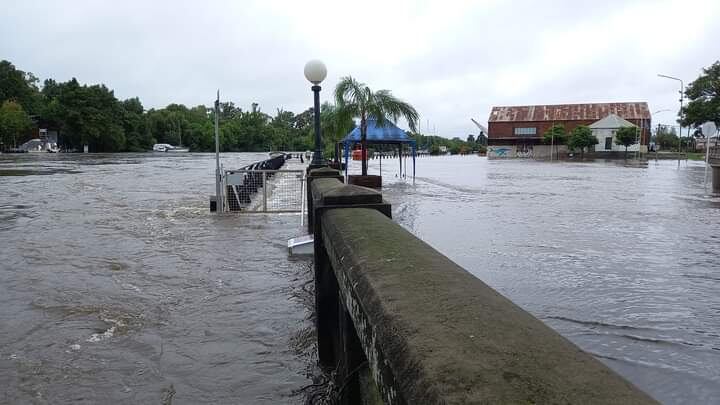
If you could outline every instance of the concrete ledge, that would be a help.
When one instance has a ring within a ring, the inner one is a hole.
[[[338,182],[342,182],[344,179],[340,172],[334,169],[327,167],[322,167],[316,168],[308,167],[307,172],[307,185],[306,189],[307,199],[308,219],[307,224],[309,233],[313,233],[314,215],[312,192],[312,184],[314,180],[319,178],[334,179]]]
[[[592,357],[422,241],[377,211],[363,207],[322,211],[321,233],[328,260],[337,280],[339,298],[349,314],[375,380],[386,403],[429,404],[508,403],[647,404],[655,401]]]
[[[322,177],[337,178],[342,180],[342,176],[341,176],[339,171],[333,168],[327,167],[316,168],[308,169],[308,175],[315,178]]]
[[[348,183],[351,184],[360,186],[364,187],[373,188],[377,189],[382,188],[382,176],[376,175],[364,175],[366,176],[358,175],[348,175]]]
[[[351,185],[341,184],[340,186],[327,190],[322,194],[322,198],[325,205],[354,204],[374,204],[382,202],[382,194],[374,190],[368,188]]]

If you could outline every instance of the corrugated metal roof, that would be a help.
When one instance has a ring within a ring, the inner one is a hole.
[[[493,107],[488,122],[543,121],[597,120],[599,120],[611,114],[615,114],[624,119],[651,119],[647,102],[625,102],[623,103],[604,103],[549,105],[517,106],[509,106]]]
[[[606,117],[589,125],[589,128],[594,129],[614,129],[624,127],[635,127],[637,126],[628,121],[614,114],[611,114]]]

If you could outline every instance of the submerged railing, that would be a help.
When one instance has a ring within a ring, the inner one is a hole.
[[[220,183],[222,212],[241,212],[245,213],[262,212],[266,213],[275,212],[303,212],[304,204],[305,170],[285,170],[281,169],[285,162],[290,156],[286,154],[280,154],[269,159],[234,170],[222,170]]]
[[[303,206],[304,170],[270,170],[240,169],[242,170],[225,171],[223,178],[225,194],[225,203],[226,211],[235,212],[301,212]]]

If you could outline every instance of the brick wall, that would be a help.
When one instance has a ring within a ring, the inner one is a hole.
[[[584,125],[588,126],[598,120],[575,120],[571,121],[561,121],[557,122],[547,121],[489,122],[488,128],[488,144],[493,145],[524,143],[533,143],[537,144],[542,139],[542,135],[554,124],[560,124],[564,125],[566,131],[569,132],[579,125]],[[533,127],[537,128],[536,136],[518,136],[514,135],[514,128],[526,128]],[[642,133],[642,140],[641,144],[648,145],[650,122],[649,120],[645,120],[644,127]],[[631,119],[627,121],[639,126],[641,120],[635,119]]]

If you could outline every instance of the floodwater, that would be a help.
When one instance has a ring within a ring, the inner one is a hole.
[[[310,260],[287,258],[286,240],[301,233],[298,215],[215,215],[208,212],[208,195],[214,192],[214,155],[141,155],[0,155],[0,403],[174,403],[300,403],[307,399],[297,393],[313,382],[312,326]],[[704,193],[702,164],[668,161],[626,166],[621,162],[554,163],[513,160],[495,161],[471,156],[419,158],[416,182],[397,178],[397,159],[383,161],[386,197],[392,204],[395,220],[664,403],[720,403],[720,196]],[[230,154],[224,157],[226,167],[236,167],[265,158],[265,154]],[[370,171],[377,173],[379,161],[372,160]]]
[[[287,239],[299,235],[300,215],[217,216],[209,212],[208,196],[214,193],[214,155],[37,155],[0,155],[0,403],[81,403],[186,404],[213,403],[297,403],[301,399],[292,392],[308,384],[308,365],[313,363],[294,348],[294,340],[311,326],[304,291],[311,276],[309,259],[288,260]],[[229,154],[224,158],[224,165],[236,168],[268,157],[264,154]]]
[[[392,202],[395,218],[412,232],[662,402],[670,404],[701,404],[720,403],[720,196],[704,192],[704,163],[692,162],[663,161],[626,165],[623,161],[571,162],[544,162],[517,160],[492,160],[469,156],[418,159],[415,185],[409,180],[391,185],[385,197]],[[398,160],[383,161],[383,178],[396,182]],[[379,160],[371,161],[370,173],[378,170]],[[413,172],[408,158],[408,174]]]

